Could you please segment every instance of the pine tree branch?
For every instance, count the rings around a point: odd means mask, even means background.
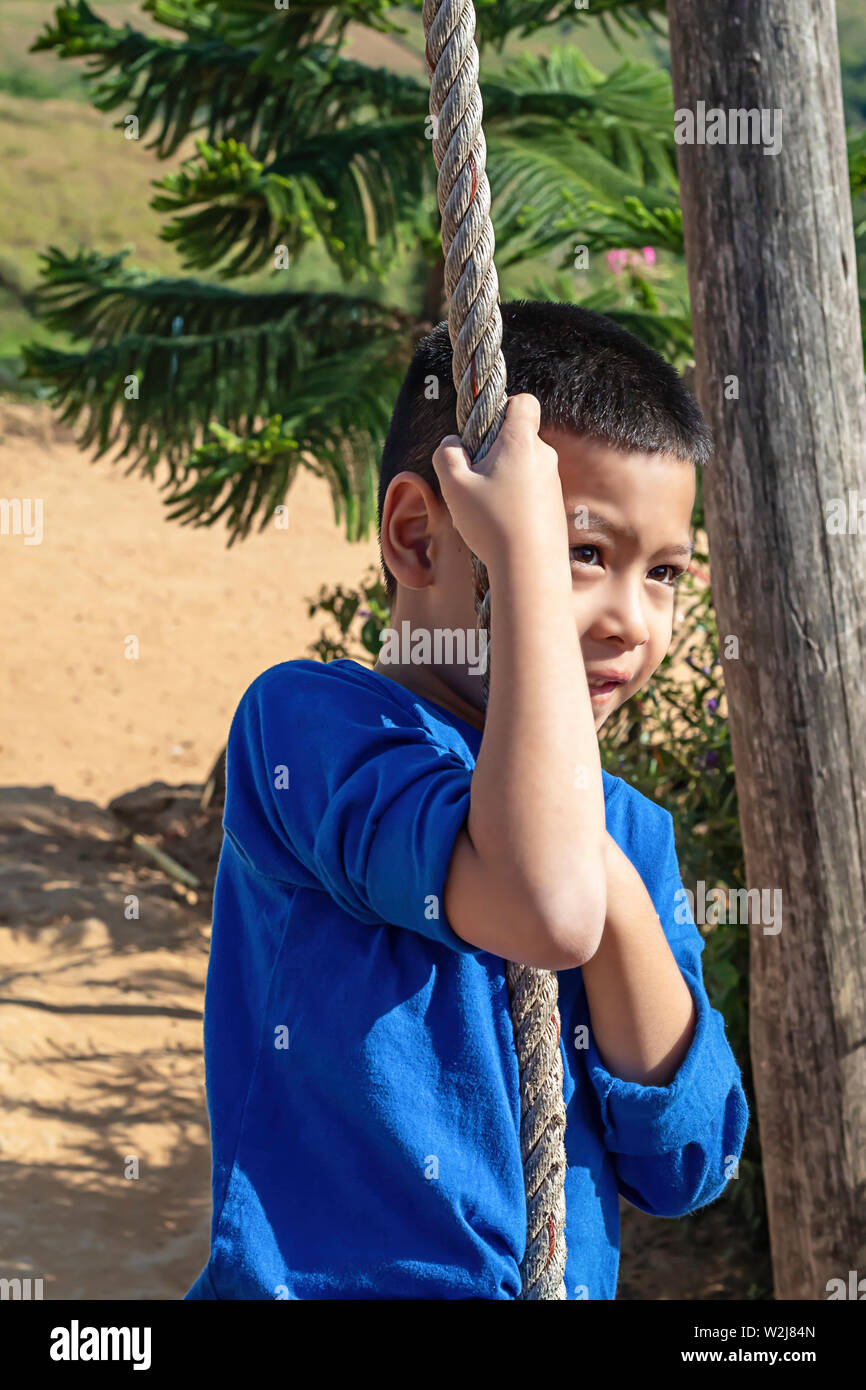
[[[42,281],[34,295],[38,317],[47,326],[77,338],[103,343],[127,334],[168,336],[181,309],[185,331],[197,335],[231,335],[239,329],[301,323],[306,334],[333,347],[368,332],[387,329],[395,334],[410,331],[416,322],[413,315],[364,296],[299,290],[241,291],[202,280],[155,276],[125,265],[129,249],[110,255],[81,250],[71,256],[54,246],[40,256]]]
[[[99,334],[123,321],[123,309],[133,321],[147,314],[170,322],[172,309],[162,297],[150,305],[145,297],[146,284],[128,285],[128,300],[116,287],[105,296],[112,312],[102,317],[95,287],[90,286],[82,311],[96,335],[96,345],[86,353],[65,353],[34,343],[24,346],[25,375],[50,386],[63,420],[75,427],[81,420],[80,448],[97,448],[96,458],[125,441],[115,461],[131,457],[129,468],[154,477],[161,460],[167,467],[174,517],[200,526],[226,516],[233,539],[248,533],[255,515],[264,507],[265,523],[290,483],[299,462],[328,479],[338,521],[342,515],[352,540],[365,533],[375,512],[374,468],[390,417],[390,409],[411,354],[415,325],[402,312],[346,296],[305,294],[253,297],[256,313],[266,310],[263,301],[280,300],[280,313],[271,322],[242,324],[251,311],[243,295],[224,290],[209,302],[205,285],[197,304],[182,303],[185,316],[182,332],[158,334],[130,332],[99,342]],[[207,321],[228,310],[232,329],[197,333],[188,330],[197,312]]]
[[[213,148],[198,140],[199,156],[156,185],[164,191],[151,201],[155,210],[176,214],[162,233],[164,239],[177,242],[187,268],[216,268],[223,278],[260,269],[273,260],[277,246],[284,246],[295,257],[307,242],[319,235],[344,279],[367,272],[385,278],[385,259],[395,253],[400,223],[411,216],[431,177],[427,164],[414,151],[417,123],[405,120],[338,130],[306,142],[265,168],[233,141],[221,142]]]
[[[279,243],[294,257],[315,235],[321,238],[345,280],[362,272],[383,276],[385,263],[394,253],[401,223],[423,197],[434,198],[434,169],[425,135],[430,133],[420,109],[409,116],[324,130],[264,167],[232,140],[211,147],[199,142],[199,157],[162,181],[153,207],[176,215],[162,235],[178,243],[187,269],[217,269],[225,277],[266,266]],[[537,210],[525,228],[520,254],[530,235],[546,246],[551,236],[550,205],[574,219],[568,198],[587,193],[611,206],[625,196],[639,196],[649,184],[654,208],[676,208],[676,177],[670,85],[666,74],[625,63],[607,78],[568,50],[556,50],[546,60],[527,57],[509,66],[506,83],[494,83],[484,89],[493,196],[512,179],[535,186],[546,211]],[[493,210],[506,244],[513,233],[507,215],[497,203]]]
[[[488,148],[488,168],[497,234],[497,260],[502,268],[559,247],[568,250],[577,242],[597,249],[615,227],[616,237],[606,245],[648,244],[647,230],[651,225],[657,238],[652,244],[674,251],[682,250],[681,216],[676,195],[667,189],[648,187],[624,174],[586,145],[577,146],[569,131],[547,133],[545,140],[491,135]],[[636,225],[642,226],[642,240],[633,242]],[[619,234],[628,230],[629,242],[619,240]]]
[[[639,34],[641,25],[667,37],[659,22],[666,12],[666,0],[589,0],[586,9],[577,9],[573,0],[511,0],[474,0],[477,17],[476,42],[480,48],[488,42],[499,50],[508,39],[523,38],[551,26],[560,27],[569,22],[579,25],[593,19],[599,19],[609,32],[613,42],[615,27],[632,36]],[[406,0],[406,7],[418,11],[422,8],[423,0]]]
[[[253,35],[243,43],[230,43],[215,25],[202,30],[200,10],[198,25],[188,22],[186,41],[170,40],[132,30],[115,28],[96,18],[83,2],[81,8],[70,5],[58,9],[58,22],[33,45],[33,50],[53,49],[63,58],[88,56],[93,105],[102,110],[136,114],[140,139],[152,135],[146,146],[164,159],[174,153],[189,133],[201,131],[208,142],[231,138],[245,143],[256,159],[264,159],[317,131],[337,128],[366,105],[380,117],[417,112],[422,123],[428,107],[428,92],[423,82],[337,56],[334,46],[312,41],[288,54],[263,48],[263,40]],[[161,5],[156,17],[164,17]]]
[[[193,131],[207,131],[197,156],[159,184],[153,207],[171,216],[163,235],[178,244],[189,268],[216,268],[223,278],[266,265],[282,245],[294,260],[311,240],[319,238],[344,276],[385,273],[387,257],[410,228],[424,255],[439,248],[426,81],[368,67],[339,55],[349,22],[386,32],[403,32],[386,0],[352,0],[339,6],[293,1],[286,12],[269,0],[148,0],[143,9],[178,40],[107,25],[83,1],[58,6],[54,25],[35,46],[87,60],[99,108],[134,111],[153,148],[165,158]],[[165,460],[170,517],[190,526],[226,524],[232,542],[269,523],[302,466],[328,479],[338,517],[355,539],[375,520],[377,463],[394,400],[419,331],[430,326],[368,298],[281,291],[250,295],[198,280],[147,277],[125,265],[125,256],[65,255],[52,247],[37,299],[42,320],[91,343],[89,351],[62,353],[32,343],[25,351],[27,374],[48,384],[65,421],[83,422],[82,447],[121,448],[118,457],[154,476]],[[568,47],[540,59],[524,53],[483,89],[498,262],[508,264],[569,245],[575,237],[600,250],[611,244],[681,247],[670,85],[666,74],[628,63],[604,76]],[[586,15],[569,0],[477,0],[480,44],[562,22],[608,15],[612,24],[651,23],[663,5],[596,0]],[[687,316],[662,311],[648,282],[633,274],[587,300],[672,356],[691,349]],[[571,299],[575,282],[564,277],[548,296]],[[426,310],[437,300],[431,271]]]
[[[432,197],[433,169],[424,135],[428,96],[425,84],[326,54],[322,46],[271,71],[263,68],[261,45],[236,51],[220,37],[198,33],[192,20],[204,12],[189,0],[157,1],[149,9],[164,22],[185,23],[193,44],[168,44],[130,31],[115,31],[94,18],[83,2],[61,8],[68,29],[75,29],[70,13],[78,16],[77,48],[112,49],[124,67],[98,100],[103,107],[133,105],[145,133],[160,115],[163,124],[152,143],[167,154],[206,112],[208,130],[229,128],[251,136],[259,150],[288,138],[292,148],[265,167],[231,136],[215,145],[199,144],[199,156],[162,181],[152,206],[175,215],[162,236],[178,244],[186,270],[216,269],[223,278],[264,268],[281,245],[295,259],[310,240],[320,237],[345,281],[356,275],[384,277],[386,262],[396,253],[399,223],[423,197]],[[568,128],[582,144],[572,156],[584,175],[594,169],[596,200],[611,203],[609,172],[596,156],[631,178],[630,195],[638,182],[676,186],[668,74],[627,63],[605,78],[573,49],[557,48],[545,59],[524,54],[509,65],[505,81],[484,83],[486,129],[493,145],[500,128],[525,145],[524,163],[551,139],[551,122]],[[574,221],[574,207],[569,205],[569,179],[559,213],[529,216],[522,210],[520,227],[504,222],[500,232],[508,258],[523,254],[533,237],[540,249],[556,243],[558,225]],[[239,4],[236,14],[257,26],[266,22],[261,7]],[[367,102],[377,109],[377,121],[366,123],[357,119]],[[552,152],[546,154],[548,173],[555,173]]]
[[[201,131],[209,143],[231,138],[245,144],[256,159],[266,160],[295,141],[335,129],[362,114],[367,107],[377,120],[414,115],[423,126],[428,110],[429,95],[426,80],[393,73],[339,56],[334,44],[296,42],[289,56],[272,46],[274,23],[259,19],[249,33],[235,33],[229,43],[224,17],[218,11],[208,29],[202,27],[203,12],[194,6],[185,41],[170,41],[129,28],[114,28],[95,16],[83,0],[57,8],[57,23],[35,42],[33,50],[53,48],[62,57],[91,57],[88,76],[93,86],[92,100],[99,110],[121,109],[124,115],[136,114],[142,139],[160,125],[146,145],[164,158],[173,153],[191,132]],[[482,89],[486,115],[510,117],[520,112],[520,102],[506,84],[486,81]],[[589,107],[589,87],[582,93],[566,82],[560,89],[561,101],[538,102],[536,112],[563,120],[571,107]],[[613,93],[618,74],[605,81],[599,72],[596,109],[614,115],[606,100],[608,86]],[[153,12],[166,23],[170,14],[179,27],[187,11],[158,1]],[[639,92],[626,113],[632,123],[645,123],[648,108],[641,105]],[[572,71],[582,61],[575,47],[558,50],[568,56]],[[513,70],[545,61],[526,55],[511,66]],[[670,85],[664,72],[651,72],[656,83]],[[342,13],[338,42],[342,42],[346,19]]]

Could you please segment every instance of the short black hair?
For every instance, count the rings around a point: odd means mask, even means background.
[[[713,439],[695,398],[674,368],[656,351],[603,314],[570,303],[516,300],[500,303],[508,395],[530,392],[541,402],[541,428],[559,428],[600,441],[624,452],[665,452],[700,466],[710,461]],[[378,496],[380,558],[388,597],[393,603],[397,583],[386,565],[380,544],[384,501],[390,481],[401,471],[410,470],[424,478],[439,499],[442,495],[431,457],[445,435],[458,433],[451,344],[446,319],[419,342],[396,401],[382,455]],[[427,399],[435,380],[437,398]]]

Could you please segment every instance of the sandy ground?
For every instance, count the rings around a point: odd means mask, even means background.
[[[4,658],[0,675],[0,1089],[5,1101],[0,1137],[0,1276],[43,1277],[45,1298],[180,1298],[207,1257],[210,1161],[201,1046],[202,1008],[209,935],[207,894],[191,905],[158,870],[124,845],[106,805],[113,796],[156,781],[201,783],[225,739],[233,710],[250,680],[275,662],[305,656],[322,623],[308,617],[306,601],[324,582],[353,584],[377,557],[376,539],[352,546],[336,526],[327,485],[304,473],[289,497],[289,530],[269,530],[227,549],[224,533],[169,523],[158,487],[104,460],[90,462],[36,407],[0,406],[0,494],[43,499],[43,543],[27,546],[22,536],[0,535],[4,596]],[[138,660],[123,654],[130,635],[140,639]],[[138,918],[129,916],[128,895],[139,897]]]
[[[180,1299],[208,1256],[210,1157],[202,1051],[202,1012],[210,923],[213,827],[197,814],[198,795],[242,691],[259,672],[279,661],[305,655],[321,624],[305,610],[322,583],[355,583],[377,557],[376,541],[350,546],[334,522],[327,486],[303,474],[290,497],[289,531],[269,530],[227,550],[223,534],[169,524],[157,486],[103,460],[93,463],[37,407],[0,405],[0,495],[43,498],[43,543],[26,547],[21,536],[0,535],[4,596],[4,660],[0,674],[0,1072],[0,1277],[43,1278],[46,1299]],[[720,1204],[683,1222],[661,1222],[623,1204],[623,1255],[619,1296],[624,1299],[726,1299],[749,1296],[748,1254]],[[176,797],[144,795],[163,846],[200,875],[198,892],[183,890],[127,842],[122,822],[107,807],[110,799],[156,782],[181,788]],[[124,656],[129,636],[139,640],[138,659]]]
[[[322,583],[355,583],[378,555],[376,540],[350,545],[335,524],[329,490],[321,480],[302,472],[290,495],[288,529],[269,528],[227,549],[225,531],[170,523],[158,486],[102,459],[91,463],[72,443],[32,432],[34,407],[0,407],[0,473],[3,497],[43,499],[43,540],[28,546],[22,536],[0,536],[4,589],[15,601],[4,605],[5,652],[0,689],[5,715],[0,733],[2,782],[48,783],[63,795],[90,796],[100,802],[150,780],[202,780],[217,753],[238,700],[253,677],[277,662],[306,656],[323,623],[307,617],[306,597],[315,597]],[[129,659],[130,637],[138,638],[138,657]]]

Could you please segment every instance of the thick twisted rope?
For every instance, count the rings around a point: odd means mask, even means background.
[[[502,330],[492,228],[475,36],[476,18],[472,0],[425,0],[423,8],[427,65],[431,80],[430,111],[436,122],[433,143],[445,265],[445,282],[459,433],[473,467],[488,453],[504,421],[507,406],[505,361],[501,350]],[[521,1267],[522,1299],[565,1299],[565,1112],[556,973],[507,961],[506,971],[520,1080],[521,1112],[520,1138],[527,1207],[527,1242]],[[490,596],[486,566],[472,555],[477,621],[489,640]],[[489,648],[483,683],[485,706],[489,693]]]

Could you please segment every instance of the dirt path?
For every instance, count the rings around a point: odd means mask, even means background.
[[[174,1299],[181,1297],[207,1250],[209,1155],[201,1056],[201,1015],[209,931],[199,912],[178,897],[161,874],[123,850],[112,818],[98,806],[41,789],[0,791],[0,1087],[4,1100],[0,1170],[0,1273],[43,1279],[46,1299]],[[138,901],[138,917],[128,917],[132,894]]]
[[[266,667],[307,653],[322,623],[308,617],[306,601],[324,582],[354,584],[377,557],[376,540],[352,547],[335,524],[327,485],[304,474],[290,498],[289,530],[267,531],[227,550],[223,533],[168,523],[158,487],[102,460],[92,464],[38,407],[0,405],[0,495],[43,500],[43,539],[27,546],[22,535],[0,535],[4,594],[4,660],[0,667],[0,1011],[0,1276],[43,1277],[45,1298],[180,1298],[207,1257],[210,1164],[202,1053],[202,1014],[209,934],[209,896],[190,905],[160,872],[123,844],[115,820],[104,808],[112,797],[155,781],[201,783],[225,738],[232,713],[247,684]],[[124,657],[129,635],[139,638],[139,659]],[[132,894],[139,898],[138,918],[126,916]]]
[[[4,604],[4,661],[0,667],[0,780],[4,784],[49,784],[65,795],[91,797],[101,803],[144,782],[203,780],[224,739],[230,718],[244,689],[256,675],[277,662],[304,656],[323,624],[307,617],[306,597],[316,595],[322,583],[354,584],[379,555],[375,539],[351,546],[335,525],[328,486],[305,472],[290,495],[288,530],[269,529],[227,549],[224,531],[168,523],[158,486],[102,459],[92,464],[70,441],[51,435],[48,416],[31,406],[0,406],[0,496],[42,500],[43,540],[30,546],[21,535],[0,535],[4,591],[15,599]],[[129,659],[130,637],[138,638],[139,657]]]

